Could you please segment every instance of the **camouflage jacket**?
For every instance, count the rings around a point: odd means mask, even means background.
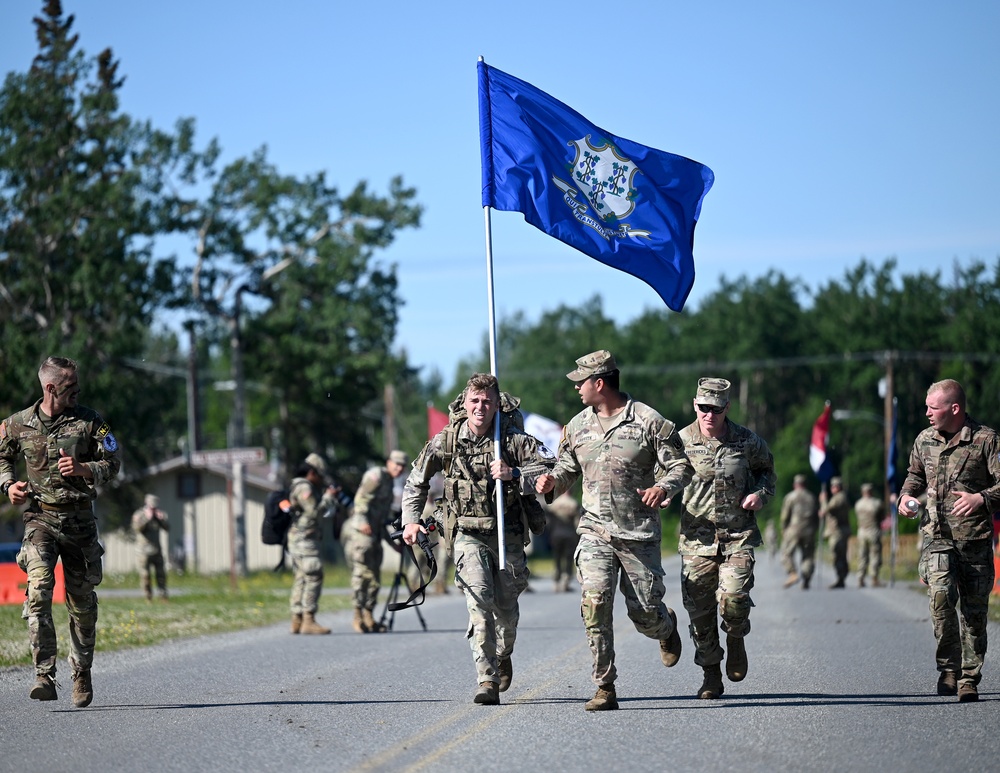
[[[831,537],[839,534],[850,535],[849,515],[850,511],[850,503],[845,492],[841,490],[832,496],[821,508],[821,513],[825,518],[824,537]]]
[[[783,498],[780,520],[782,531],[804,535],[815,534],[818,527],[818,505],[817,498],[809,491],[805,489],[794,489]]]
[[[371,527],[373,534],[381,534],[383,527],[389,519],[393,500],[393,487],[394,479],[384,467],[375,467],[367,470],[364,474],[355,495],[353,513],[345,524],[346,527],[357,529],[366,523]]]
[[[755,492],[766,505],[775,494],[776,478],[772,455],[765,441],[748,429],[727,419],[723,437],[716,439],[702,435],[697,420],[683,429],[680,434],[686,452],[694,468],[694,477],[684,491],[678,551],[683,555],[717,555],[720,548],[725,556],[740,550],[761,546],[762,542],[755,512],[742,509],[741,503],[746,496]]]
[[[992,513],[1000,507],[1000,439],[994,430],[967,417],[965,425],[948,442],[931,426],[917,436],[910,454],[908,472],[900,493],[915,497],[925,491],[927,495],[926,511],[921,520],[920,530],[929,540],[975,540],[992,538]],[[969,516],[957,517],[951,512],[956,500],[954,491],[983,494],[984,506]]]
[[[588,407],[575,416],[564,429],[557,463],[552,473],[556,479],[554,495],[564,493],[582,475],[582,514],[578,528],[579,534],[588,533],[606,541],[613,539],[659,542],[661,538],[661,522],[659,510],[644,504],[636,490],[659,486],[672,498],[691,480],[693,470],[674,424],[647,405],[634,401],[626,395],[627,402],[620,415],[608,421],[617,423],[605,432],[594,409]]]
[[[293,478],[289,490],[289,499],[294,513],[288,534],[288,544],[303,540],[319,540],[321,536],[320,519],[330,509],[336,506],[334,496],[324,492],[321,486],[312,484],[307,478]]]
[[[882,501],[872,496],[862,496],[855,504],[854,508],[857,518],[857,524],[859,533],[863,530],[872,531],[880,531],[883,512]]]
[[[426,444],[416,459],[406,482],[402,499],[402,525],[416,523],[422,515],[432,477],[439,471],[444,473],[445,531],[450,532],[456,527],[480,531],[489,531],[496,528],[495,481],[491,476],[490,467],[494,457],[493,431],[484,437],[478,437],[468,429],[467,421],[462,420],[456,427],[446,427]],[[549,471],[554,461],[551,453],[540,441],[516,427],[503,422],[502,457],[509,465],[521,469],[521,484],[506,481],[503,486],[504,496],[505,530],[521,534],[526,545],[530,538],[523,508],[519,506],[519,497],[534,497],[534,482],[541,474]],[[453,455],[449,462],[449,433],[454,433]],[[444,533],[447,542],[454,534]],[[518,512],[518,518],[509,517],[512,512]]]
[[[131,521],[131,526],[136,535],[136,552],[141,555],[152,556],[162,554],[160,531],[169,531],[169,524],[167,514],[161,510],[156,509],[159,519],[153,517],[147,513],[147,509],[143,507],[134,512]]]
[[[87,509],[96,497],[96,488],[118,476],[121,465],[119,446],[108,425],[97,412],[79,405],[54,418],[47,431],[38,414],[42,403],[40,398],[33,406],[12,415],[0,424],[0,485],[9,480],[16,480],[16,460],[23,454],[32,501],[28,509],[36,509],[39,504]],[[88,466],[92,474],[92,480],[79,476],[65,477],[58,473],[57,464],[61,450]]]

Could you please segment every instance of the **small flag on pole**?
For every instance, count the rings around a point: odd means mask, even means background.
[[[646,281],[672,310],[681,311],[694,282],[693,238],[703,199],[715,180],[712,170],[696,161],[635,143],[597,127],[573,109],[531,85],[479,61],[478,65],[483,206],[505,211],[520,211],[530,224],[599,261]]]
[[[831,407],[828,401],[823,411],[814,424],[812,431],[809,453],[810,465],[821,482],[827,484],[833,475],[833,465],[828,453],[829,432],[831,417]]]
[[[427,409],[428,431],[428,439],[434,438],[448,423],[448,414],[441,411],[428,404]]]

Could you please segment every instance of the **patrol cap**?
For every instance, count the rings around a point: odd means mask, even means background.
[[[321,456],[316,453],[311,453],[305,458],[305,463],[314,469],[319,474],[323,477],[327,477],[327,465]]]
[[[408,455],[404,451],[396,449],[392,451],[389,456],[389,461],[405,466],[409,463]]]
[[[159,497],[153,494],[147,494],[144,499],[144,503],[146,507],[154,508],[158,507],[159,503]]]
[[[835,486],[842,487],[842,478],[838,476],[835,476],[830,479],[830,485]]]
[[[873,489],[873,485],[870,483],[863,483],[861,486],[861,491],[864,492],[871,492]]]
[[[583,356],[575,361],[578,368],[567,374],[567,378],[574,382],[580,382],[592,376],[602,375],[618,370],[616,361],[612,353],[607,350],[600,350]]]
[[[804,485],[806,482],[806,476],[803,474],[796,474],[793,479],[794,484]]]
[[[696,403],[725,407],[729,402],[729,391],[731,387],[731,382],[722,378],[707,377],[699,380],[695,399]]]

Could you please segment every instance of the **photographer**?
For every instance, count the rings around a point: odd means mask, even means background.
[[[151,571],[154,576],[161,599],[167,600],[168,596],[167,591],[164,558],[161,546],[161,532],[169,531],[168,515],[158,508],[159,498],[152,494],[146,494],[143,507],[135,511],[132,517],[131,526],[136,535],[136,554],[141,586],[147,601],[151,601],[153,597],[151,578]]]
[[[393,481],[402,475],[409,461],[406,453],[400,450],[393,450],[383,467],[371,468],[365,472],[355,495],[353,515],[345,522],[341,535],[344,552],[351,571],[351,585],[354,596],[354,608],[353,629],[359,633],[384,632],[385,628],[374,620],[373,613],[381,586],[381,566],[383,557],[382,538],[384,527],[390,522],[393,499]]]

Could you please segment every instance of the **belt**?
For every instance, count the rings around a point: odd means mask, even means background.
[[[92,510],[92,506],[89,502],[84,504],[80,503],[71,503],[63,504],[38,502],[39,507],[45,512],[66,513],[84,511],[88,512]]]

